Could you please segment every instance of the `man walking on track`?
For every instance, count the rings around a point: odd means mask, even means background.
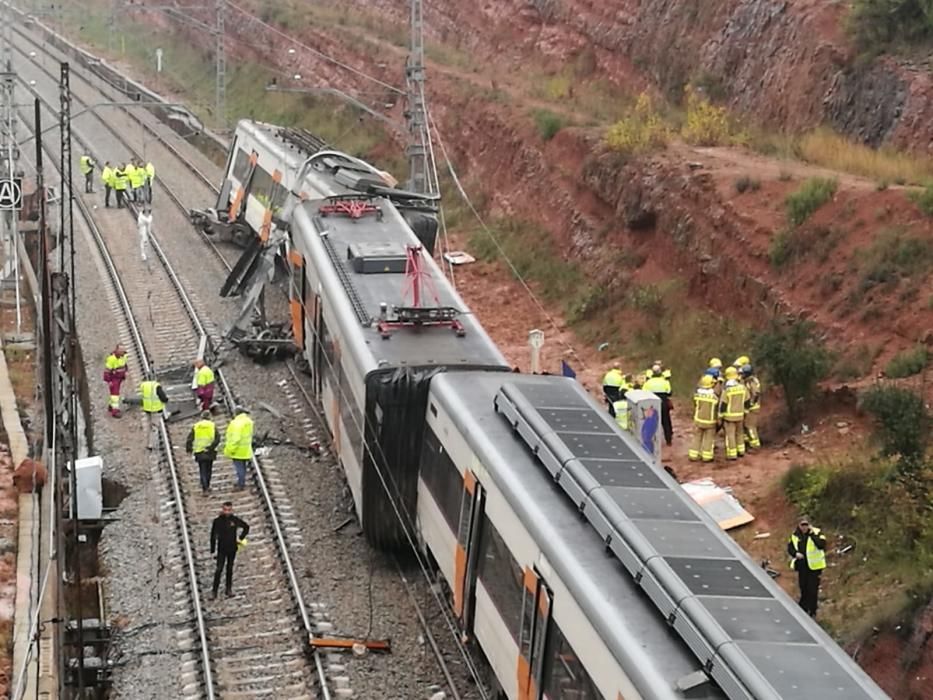
[[[818,595],[822,570],[826,567],[825,555],[826,539],[819,528],[811,527],[807,516],[802,516],[797,527],[790,537],[787,546],[787,551],[790,558],[790,567],[798,572],[800,595],[799,606],[812,617],[816,616],[818,601]]]
[[[143,262],[147,262],[147,254],[149,246],[149,241],[151,234],[152,223],[153,219],[150,208],[147,206],[140,209],[138,216],[137,221],[141,259]]]
[[[117,418],[121,417],[120,404],[120,398],[121,386],[127,375],[127,360],[125,351],[119,343],[113,351],[105,360],[105,367],[103,378],[108,385],[109,394],[108,409],[111,416]]]
[[[235,418],[228,423],[225,436],[224,455],[232,460],[236,471],[237,481],[236,489],[241,490],[245,488],[245,483],[247,466],[253,455],[252,441],[253,433],[253,422],[246,407],[238,406],[235,410]]]
[[[186,451],[194,456],[199,468],[200,483],[204,494],[209,494],[214,460],[216,459],[216,449],[220,440],[220,435],[211,419],[211,413],[207,411],[202,411],[199,421],[195,423],[190,432],[186,444]]]
[[[223,569],[226,567],[225,592],[228,598],[234,595],[232,588],[233,578],[233,567],[238,548],[246,544],[246,538],[250,529],[247,523],[233,514],[232,502],[228,501],[223,504],[221,514],[213,520],[210,538],[211,555],[216,554],[216,565],[212,589],[212,599],[216,598]],[[242,533],[237,537],[237,529],[242,529]]]

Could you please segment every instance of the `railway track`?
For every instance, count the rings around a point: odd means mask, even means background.
[[[157,472],[165,476],[160,485],[163,515],[171,518],[178,537],[178,552],[168,554],[167,563],[179,571],[175,602],[179,617],[191,621],[191,632],[178,637],[183,654],[182,677],[185,698],[330,698],[330,685],[341,684],[340,669],[330,668],[318,651],[309,646],[313,625],[320,626],[323,613],[318,606],[305,604],[289,555],[289,548],[303,546],[298,526],[284,505],[286,486],[273,463],[253,461],[252,484],[247,490],[234,492],[232,466],[223,458],[216,463],[213,496],[202,496],[194,462],[183,456],[183,446],[191,421],[176,422],[160,422]],[[136,376],[154,366],[171,397],[189,401],[190,361],[213,342],[155,235],[151,243],[157,262],[142,263],[133,240],[111,213],[99,220],[79,195],[74,201],[85,231],[98,253],[109,282],[114,316],[120,318],[118,334],[135,358],[131,370]],[[233,500],[236,512],[251,524],[250,546],[238,565],[238,598],[205,605],[203,599],[214,572],[208,542],[210,524],[222,500]],[[229,416],[235,394],[220,370],[216,371],[221,403]],[[20,113],[21,122],[32,125],[30,116]],[[220,430],[225,428],[226,416],[216,421]],[[46,144],[50,159],[59,156]]]

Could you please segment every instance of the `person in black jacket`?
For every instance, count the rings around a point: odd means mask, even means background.
[[[220,433],[211,419],[211,412],[206,410],[201,413],[200,420],[194,424],[187,438],[186,451],[194,456],[199,468],[200,481],[203,495],[209,493],[211,481],[213,464],[216,458],[216,450],[220,440]]]
[[[798,572],[800,595],[799,606],[812,617],[816,616],[821,575],[826,566],[826,538],[818,527],[811,527],[808,516],[802,516],[798,522],[798,526],[788,539],[787,552],[790,558],[790,567]]]
[[[226,565],[226,579],[225,592],[228,597],[232,597],[233,566],[239,543],[244,542],[250,528],[246,522],[233,514],[232,502],[228,501],[223,504],[221,514],[214,519],[211,530],[210,545],[212,555],[216,552],[216,566],[212,589],[212,599],[216,598],[222,571]],[[237,528],[242,529],[242,533],[237,537]]]

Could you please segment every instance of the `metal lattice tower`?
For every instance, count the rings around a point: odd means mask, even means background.
[[[226,64],[225,55],[224,0],[216,0],[215,7],[216,20],[215,37],[216,44],[215,48],[216,70],[215,101],[216,117],[221,128],[226,128]]]
[[[428,167],[427,130],[424,97],[425,70],[424,63],[423,12],[422,0],[410,0],[410,31],[411,37],[410,52],[406,66],[406,93],[407,105],[406,114],[410,139],[405,151],[409,161],[409,181],[408,188],[412,191],[420,193],[430,193],[431,186],[428,176]]]

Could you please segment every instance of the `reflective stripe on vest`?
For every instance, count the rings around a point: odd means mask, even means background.
[[[821,531],[817,528],[811,528],[811,536],[807,539],[806,558],[809,570],[821,570],[826,568],[825,551],[818,548],[814,542],[814,537],[819,536]],[[799,539],[795,534],[790,535],[790,541],[795,551],[798,551]],[[795,559],[791,559],[790,564],[790,568],[794,569]]]
[[[722,412],[722,419],[729,421],[738,421],[744,418],[745,387],[735,380],[730,380],[726,382],[723,394],[723,399],[725,403],[725,408]]]
[[[716,424],[715,413],[718,399],[713,390],[709,389],[699,388],[694,396],[695,408],[694,421],[696,425],[703,427],[712,427]]]
[[[156,413],[160,412],[164,409],[164,405],[158,396],[157,389],[159,385],[157,381],[148,380],[140,383],[140,389],[142,397],[142,411],[149,413]]]
[[[760,410],[760,403],[761,387],[760,382],[757,377],[751,376],[746,379],[745,384],[748,395],[748,398],[751,403],[748,410],[751,411],[756,411]]]
[[[253,423],[247,414],[240,414],[231,421],[228,425],[225,438],[224,455],[232,459],[247,460],[253,457],[252,446]]]
[[[111,353],[105,360],[105,369],[110,370],[117,370],[125,368],[127,364],[127,357],[124,355],[118,357]]]
[[[196,386],[201,387],[206,386],[214,382],[214,374],[210,368],[205,365],[197,370],[196,377]]]
[[[214,423],[208,420],[200,420],[193,426],[194,436],[192,449],[195,454],[203,452],[209,448],[215,439],[216,433],[216,429]]]

